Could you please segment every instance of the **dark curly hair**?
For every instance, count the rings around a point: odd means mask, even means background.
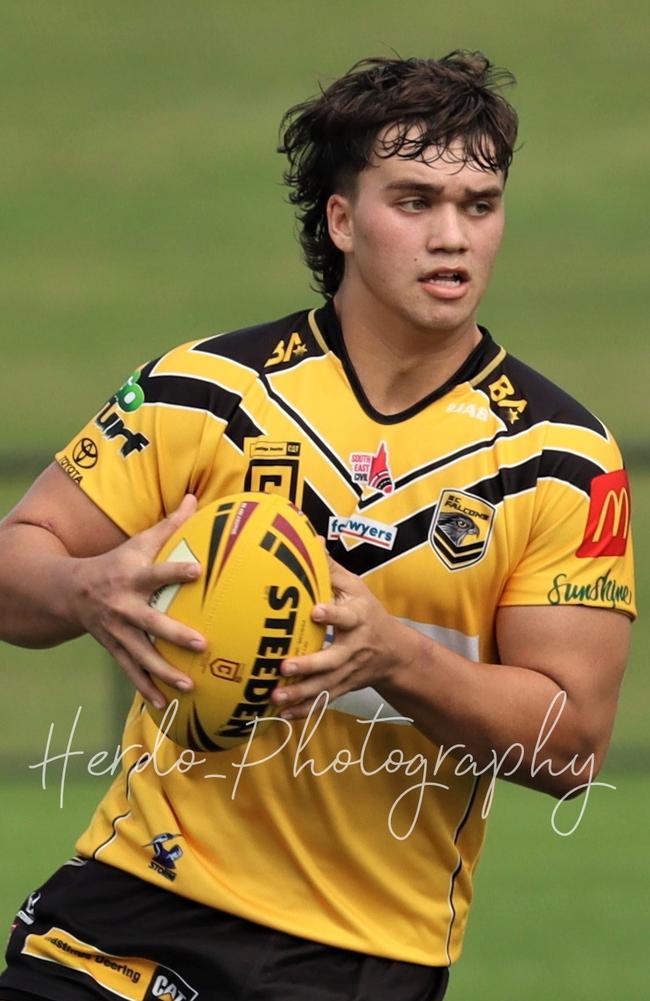
[[[333,191],[352,192],[356,176],[370,164],[372,156],[418,158],[430,147],[438,147],[440,158],[452,158],[449,148],[454,140],[461,139],[464,148],[460,162],[471,162],[483,169],[507,173],[512,160],[518,122],[515,110],[498,91],[500,87],[516,82],[511,72],[493,67],[482,53],[456,50],[440,59],[367,58],[356,64],[317,96],[290,108],[281,120],[279,152],[287,155],[289,163],[283,178],[291,190],[289,201],[298,208],[300,239],[307,265],[313,273],[317,290],[329,297],[335,293],[343,276],[344,257],[329,237],[325,205]],[[377,137],[388,125],[395,126],[378,147]],[[413,125],[420,129],[414,138]]]

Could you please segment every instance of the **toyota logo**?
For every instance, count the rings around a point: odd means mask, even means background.
[[[85,469],[90,469],[94,467],[98,460],[98,450],[94,441],[90,438],[84,437],[79,440],[74,446],[72,454],[73,462],[79,467]]]

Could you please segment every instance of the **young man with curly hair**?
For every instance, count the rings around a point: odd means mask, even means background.
[[[441,59],[367,59],[284,117],[280,140],[305,255],[325,303],[258,326],[182,345],[141,368],[59,455],[1,526],[6,570],[0,570],[1,635],[10,642],[43,647],[89,631],[111,652],[138,690],[126,724],[122,771],[77,843],[78,854],[22,905],[11,937],[0,999],[184,998],[301,1001],[422,1001],[442,998],[461,945],[496,776],[564,798],[593,781],[607,751],[634,613],[627,481],[617,446],[600,421],[553,384],[509,355],[476,320],[504,227],[504,191],[517,133],[517,116],[499,89],[512,78],[478,53],[454,52]],[[158,656],[146,634],[201,650],[203,637],[149,607],[150,595],[162,585],[195,579],[192,564],[151,564],[161,545],[194,509],[226,494],[263,487],[283,493],[306,512],[330,549],[335,602],[315,607],[313,617],[333,629],[333,642],[317,653],[282,663],[282,673],[296,682],[273,693],[284,722],[268,723],[245,748],[206,754],[203,763],[180,775],[170,741],[152,768],[156,731],[144,703],[164,704],[157,678],[186,689],[192,683]]]

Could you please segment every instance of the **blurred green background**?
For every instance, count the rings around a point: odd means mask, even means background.
[[[579,397],[615,430],[633,467],[638,563],[643,570],[650,558],[650,458],[647,395],[650,349],[646,335],[650,143],[647,114],[649,17],[647,3],[594,0],[436,4],[427,2],[277,0],[269,3],[63,0],[4,0],[0,12],[0,104],[2,108],[0,287],[3,301],[0,448],[0,513],[11,508],[44,458],[70,437],[135,366],[177,342],[271,318],[316,302],[293,235],[293,220],[281,187],[282,160],[274,151],[282,112],[367,54],[440,55],[455,47],[478,48],[515,72],[520,84],[512,94],[522,118],[520,149],[508,184],[508,236],[481,318],[499,341]],[[537,1001],[551,993],[560,1001],[646,998],[645,955],[650,868],[647,854],[650,696],[645,672],[650,634],[643,618],[638,625],[610,759],[602,777],[618,789],[595,791],[578,832],[560,839],[550,828],[551,799],[501,784],[482,864],[464,958],[453,975],[449,1001]],[[86,640],[41,653],[0,646],[4,697],[0,737],[0,925],[9,922],[17,904],[71,850],[103,787],[83,774],[91,751],[114,746],[125,693],[102,651]],[[72,765],[62,810],[56,771],[44,792],[35,769],[54,721],[53,747],[62,752],[78,705],[83,706],[73,747],[87,752]],[[639,574],[639,601],[643,609],[648,584]]]

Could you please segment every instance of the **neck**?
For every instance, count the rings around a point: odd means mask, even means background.
[[[481,335],[473,316],[462,328],[447,330],[416,329],[399,315],[389,314],[372,302],[363,303],[355,296],[347,295],[344,284],[334,298],[334,304],[340,323],[347,352],[368,400],[375,409],[385,415],[401,413],[446,383],[460,367],[480,341]]]

